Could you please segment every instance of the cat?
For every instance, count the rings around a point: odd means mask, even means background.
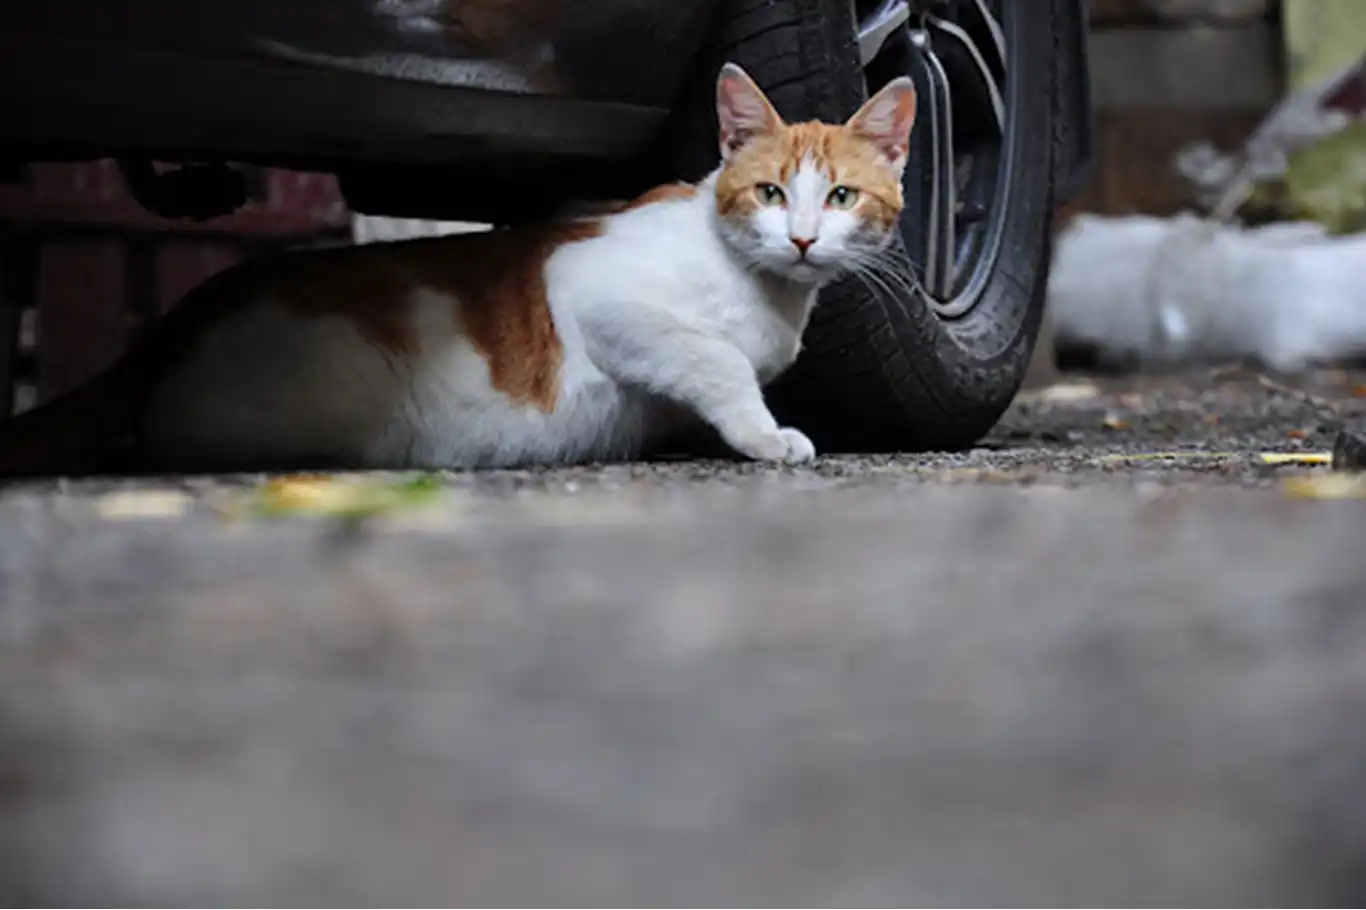
[[[0,474],[70,473],[88,470],[91,458],[114,438],[132,435],[139,462],[153,470],[458,469],[632,459],[688,421],[705,421],[734,452],[752,459],[799,464],[815,457],[814,445],[799,429],[778,425],[760,389],[794,362],[820,287],[841,275],[875,267],[896,235],[916,94],[910,79],[899,78],[878,91],[845,124],[785,123],[763,92],[738,65],[726,64],[716,80],[721,163],[699,183],[660,186],[610,213],[477,233],[351,248],[294,252],[237,266],[192,291],[123,361],[67,396],[0,426]]]

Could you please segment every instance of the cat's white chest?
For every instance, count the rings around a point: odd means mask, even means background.
[[[732,288],[724,292],[730,301],[740,296],[749,298],[735,314],[728,328],[729,335],[754,366],[762,385],[768,382],[792,365],[800,351],[802,333],[811,304],[810,294],[776,298],[756,283],[743,290]]]
[[[753,365],[761,383],[766,384],[775,378],[795,361],[800,349],[800,333],[774,313],[762,313],[751,318],[736,328],[733,336],[736,343]]]
[[[554,303],[569,322],[583,319],[594,324],[597,332],[612,332],[617,325],[633,324],[662,337],[719,339],[739,349],[765,381],[794,362],[815,292],[808,288],[782,288],[737,261],[711,229],[706,200],[695,203],[631,213],[616,220],[601,240],[564,250],[553,258],[547,270]]]

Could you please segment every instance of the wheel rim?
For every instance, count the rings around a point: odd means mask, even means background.
[[[922,99],[916,131],[923,131],[927,168],[906,169],[907,199],[923,201],[923,211],[907,210],[901,227],[918,279],[917,292],[942,319],[959,319],[971,312],[982,296],[998,255],[1011,174],[1008,137],[1013,129],[1007,82],[1010,62],[1006,16],[1013,15],[1010,0],[853,0],[860,58],[870,94],[898,75],[911,75]],[[927,180],[925,191],[918,191],[910,182]]]

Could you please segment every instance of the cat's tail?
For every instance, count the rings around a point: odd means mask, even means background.
[[[266,259],[238,266],[206,280],[166,314],[147,327],[147,331],[116,363],[84,384],[42,406],[8,420],[0,418],[0,478],[90,474],[101,470],[122,441],[135,435],[147,400],[170,364],[218,317],[246,294]]]
[[[125,358],[92,380],[46,404],[8,420],[0,420],[0,477],[51,476],[89,473],[97,469],[102,456],[121,438],[134,431],[148,386],[145,366],[134,358]]]

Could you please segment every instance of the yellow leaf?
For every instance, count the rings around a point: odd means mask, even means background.
[[[1288,478],[1283,482],[1282,487],[1285,494],[1293,498],[1323,500],[1366,498],[1366,475],[1356,474],[1334,473]]]
[[[191,497],[184,493],[170,490],[143,490],[112,493],[102,497],[97,503],[96,508],[102,518],[114,520],[124,520],[158,518],[177,518],[188,512],[191,504]]]
[[[1242,457],[1239,453],[1226,452],[1177,451],[1172,452],[1126,453],[1101,456],[1098,460],[1108,462],[1149,461],[1172,460],[1223,460],[1236,459]]]
[[[441,492],[440,482],[434,478],[423,475],[395,480],[391,478],[330,478],[322,476],[299,475],[272,479],[257,492],[254,503],[256,512],[269,515],[302,514],[357,518],[398,509],[430,504]]]
[[[355,489],[339,482],[321,478],[293,477],[289,478],[278,478],[268,481],[262,490],[262,499],[271,505],[287,510],[314,510],[325,511],[338,507],[355,497]]]
[[[1332,465],[1332,452],[1314,452],[1284,453],[1266,452],[1259,455],[1260,460],[1264,463],[1270,465]]]
[[[1125,453],[1101,456],[1098,460],[1105,462],[1153,461],[1164,461],[1238,460],[1247,458],[1252,453],[1187,451],[1169,452]],[[1262,463],[1270,465],[1332,465],[1332,454],[1327,452],[1300,452],[1294,453],[1264,452],[1255,455]]]
[[[1084,381],[1060,383],[1039,390],[1031,395],[1040,401],[1052,404],[1063,404],[1090,400],[1099,397],[1101,390],[1094,382]]]

